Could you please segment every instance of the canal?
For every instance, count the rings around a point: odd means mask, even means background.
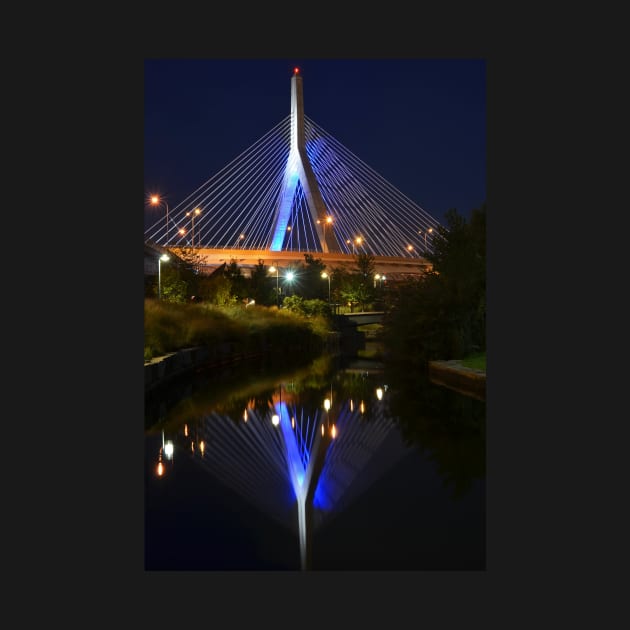
[[[252,362],[193,374],[147,396],[145,404],[145,570],[276,571],[484,570],[486,566],[485,402],[374,360],[324,355],[317,358]]]

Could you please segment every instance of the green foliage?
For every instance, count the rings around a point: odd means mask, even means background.
[[[304,254],[305,262],[300,272],[300,293],[306,300],[320,298],[327,296],[328,287],[327,282],[323,281],[320,274],[326,269],[326,265],[319,259],[314,258],[311,254]]]
[[[257,306],[246,308],[240,304],[220,307],[209,303],[178,303],[146,299],[144,307],[144,348],[145,360],[189,347],[198,346],[209,346],[228,341],[237,344],[243,352],[250,352],[291,347],[297,352],[309,352],[322,348],[330,328],[328,319],[315,314],[307,317],[300,313]]]
[[[476,353],[463,358],[460,361],[463,366],[473,369],[480,370],[486,372],[486,353],[484,352],[482,353]]]
[[[369,281],[373,278],[375,271],[375,264],[374,259],[372,255],[368,253],[361,253],[356,256],[356,264],[358,273]]]
[[[249,297],[255,300],[256,304],[270,306],[276,304],[275,285],[275,274],[272,280],[263,260],[259,259],[258,264],[251,270],[249,282]],[[273,281],[273,287],[271,287],[270,281]]]
[[[478,351],[485,351],[485,239],[485,205],[472,211],[470,225],[453,209],[447,213],[448,228],[438,226],[433,241],[434,252],[426,255],[434,269],[421,278],[402,283],[391,290],[385,317],[386,330],[384,339],[392,356],[418,367],[433,359],[456,359]]]

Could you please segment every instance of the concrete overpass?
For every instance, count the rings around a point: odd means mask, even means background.
[[[241,268],[253,268],[262,260],[267,267],[273,265],[281,269],[298,266],[305,262],[305,252],[291,251],[285,251],[273,252],[269,250],[225,249],[213,249],[200,247],[193,249],[205,271],[211,272],[225,262],[229,263],[234,259]],[[410,257],[372,256],[376,272],[386,276],[400,278],[406,276],[419,276],[431,269],[431,263],[423,257]],[[356,256],[352,254],[346,254],[338,252],[312,252],[313,259],[320,260],[329,269],[336,267],[356,269]],[[175,254],[180,248],[171,248]]]

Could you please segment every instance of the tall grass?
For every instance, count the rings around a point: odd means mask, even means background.
[[[197,346],[209,346],[225,342],[236,342],[245,351],[271,346],[280,349],[291,345],[293,351],[303,348],[311,349],[313,345],[324,340],[330,328],[328,320],[322,316],[305,317],[292,311],[256,306],[251,307],[233,306],[221,307],[208,304],[181,304],[145,298],[144,309],[144,359],[146,360],[185,348]]]

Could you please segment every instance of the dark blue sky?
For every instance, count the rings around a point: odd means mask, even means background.
[[[264,135],[290,113],[290,80],[295,66],[299,67],[302,76],[305,114],[380,175],[441,222],[450,207],[467,217],[486,200],[486,62],[482,59],[262,59],[244,60],[208,59],[145,59],[145,120],[144,159],[145,217],[155,220],[156,208],[146,207],[146,197],[154,192],[164,195],[172,208]]]

